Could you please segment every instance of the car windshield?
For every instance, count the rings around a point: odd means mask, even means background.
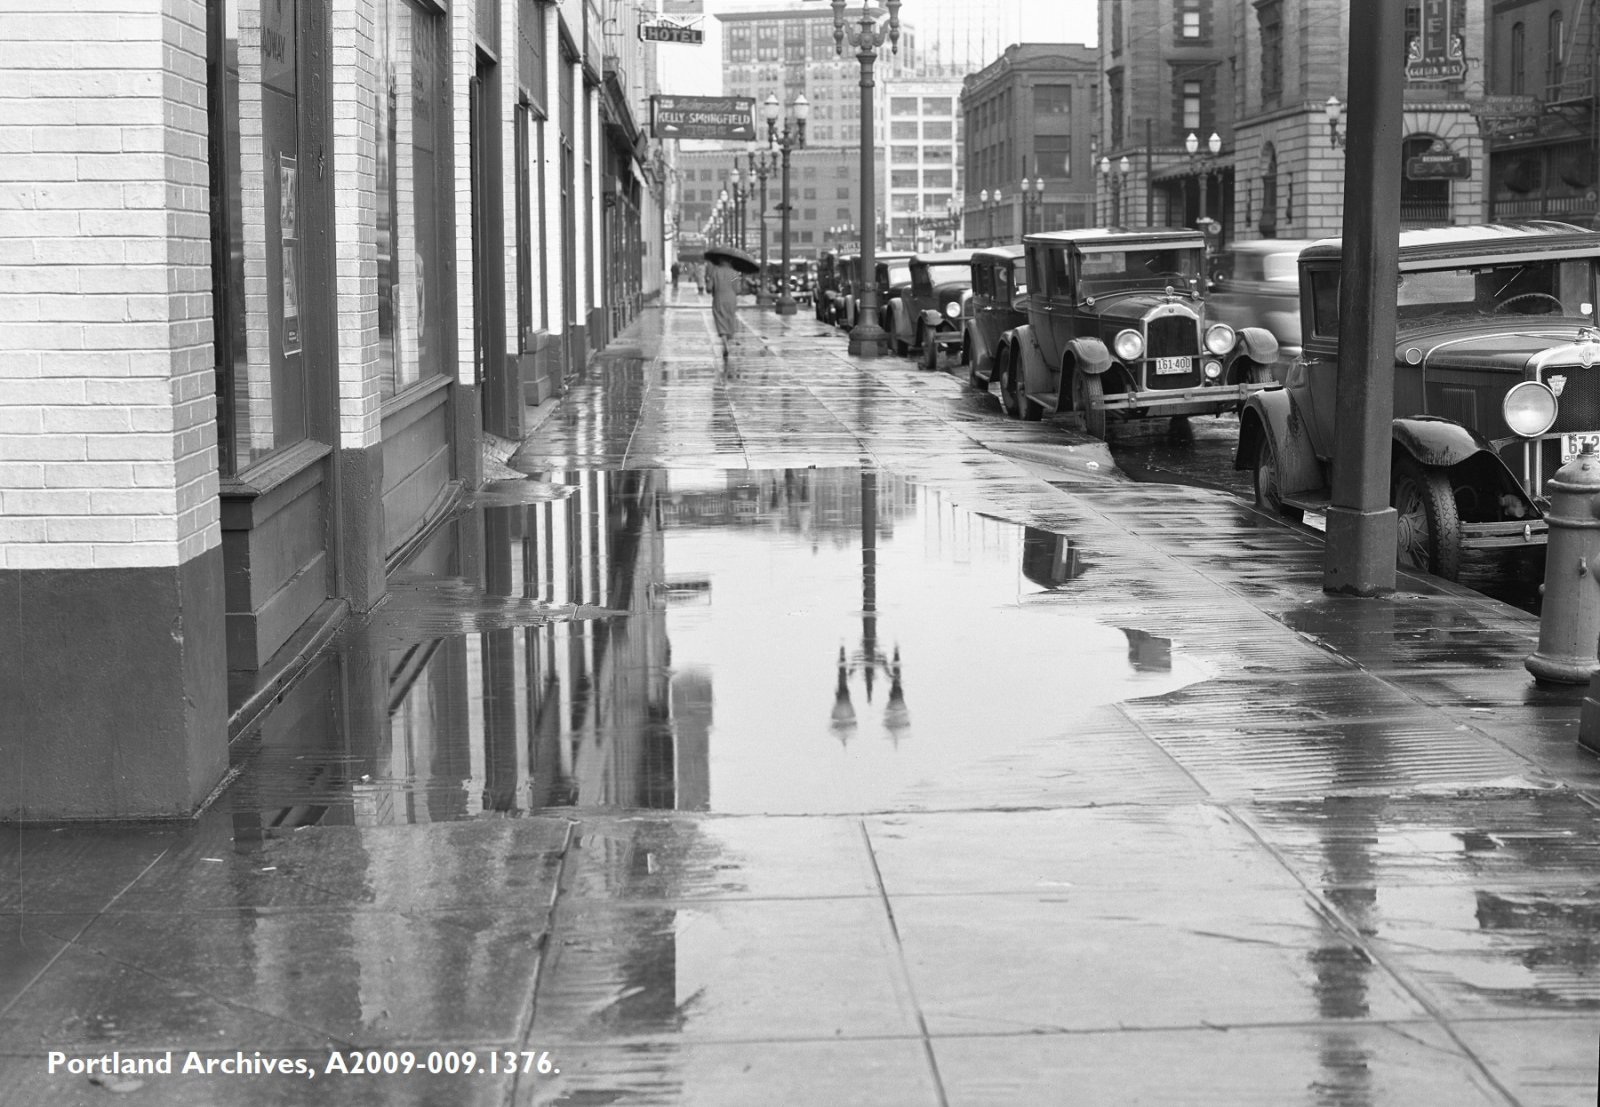
[[[910,282],[910,270],[908,261],[889,265],[886,270],[888,283],[892,285]]]
[[[963,263],[950,263],[952,264],[929,265],[927,269],[929,279],[932,284],[961,281],[962,282],[970,281],[971,272],[970,265]]]
[[[1082,255],[1079,288],[1079,298],[1098,296],[1117,291],[1145,288],[1158,288],[1168,285],[1191,291],[1197,284],[1201,271],[1201,250],[1197,248],[1163,248],[1158,249],[1108,250],[1084,250]]]
[[[1532,315],[1589,316],[1592,310],[1592,262],[1587,259],[1549,259],[1476,267],[1401,271],[1396,304],[1400,320]]]

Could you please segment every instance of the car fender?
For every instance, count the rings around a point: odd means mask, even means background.
[[[1002,338],[1002,343],[1012,346],[1012,357],[1020,359],[1025,392],[1038,393],[1051,391],[1051,382],[1055,374],[1052,367],[1046,364],[1030,324],[1024,324],[1006,333]]]
[[[968,362],[970,366],[984,373],[991,372],[992,364],[989,352],[985,347],[979,330],[975,322],[969,322],[964,326],[963,337],[964,346],[970,353]]]
[[[920,312],[920,320],[926,326],[932,329],[937,329],[941,324],[944,318],[938,310],[934,309],[925,309]]]
[[[1112,366],[1112,355],[1103,341],[1092,337],[1080,337],[1069,340],[1066,345],[1067,363],[1088,375],[1102,375]]]
[[[1270,365],[1277,360],[1279,353],[1279,344],[1275,336],[1265,328],[1255,327],[1244,327],[1237,330],[1234,357],[1245,357],[1261,365]]]
[[[903,302],[898,298],[892,298],[883,313],[883,326],[891,335],[897,337],[901,336],[903,316]]]
[[[1293,404],[1291,394],[1281,389],[1254,392],[1249,396],[1240,415],[1240,434],[1234,465],[1237,470],[1253,470],[1259,446],[1264,438],[1272,441],[1278,453],[1278,483],[1282,494],[1294,494],[1320,488],[1326,481],[1305,424]]]
[[[1501,495],[1512,495],[1524,508],[1523,518],[1540,518],[1543,512],[1530,499],[1517,476],[1505,462],[1491,442],[1474,430],[1452,420],[1436,416],[1409,416],[1393,420],[1393,442],[1397,454],[1403,452],[1423,466],[1450,470],[1453,477],[1452,483],[1480,488],[1488,486]]]

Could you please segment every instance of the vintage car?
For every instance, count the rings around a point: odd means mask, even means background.
[[[1207,294],[1208,318],[1236,327],[1259,326],[1270,331],[1279,343],[1279,365],[1285,367],[1301,354],[1298,254],[1313,241],[1283,238],[1236,242],[1213,254],[1207,268],[1211,284]]]
[[[878,324],[886,332],[889,328],[889,305],[893,299],[903,296],[910,287],[910,261],[913,254],[902,252],[878,253],[875,258],[875,284],[877,292]],[[859,306],[852,314],[852,327],[859,317]]]
[[[1009,332],[1026,324],[1027,288],[1024,248],[1020,244],[993,247],[975,251],[971,260],[972,292],[963,333],[962,360],[968,366],[969,381],[973,387],[986,391],[992,381],[1002,337]]]
[[[833,287],[828,294],[828,303],[825,308],[824,320],[838,327],[848,328],[849,307],[856,288],[859,255],[841,253],[837,258],[834,271]]]
[[[958,250],[936,254],[916,255],[909,261],[910,284],[888,303],[887,324],[891,345],[895,353],[904,357],[914,349],[923,351],[923,365],[928,366],[926,335],[944,332],[959,342],[962,294],[971,287],[971,250]]]
[[[837,291],[838,271],[838,252],[832,250],[822,251],[818,259],[813,286],[813,305],[816,318],[823,322],[831,322],[831,301],[833,294]]]
[[[1238,410],[1249,396],[1272,385],[1271,368],[1277,357],[1277,342],[1265,328],[1239,328],[1208,319],[1203,289],[1204,238],[1197,230],[1157,228],[1134,231],[1097,228],[1032,234],[1025,237],[1028,322],[1002,335],[996,366],[1003,409],[1016,418],[1037,419],[1048,413],[1078,411],[1090,436],[1105,439],[1111,417],[1153,417],[1219,413]]]
[[[1391,462],[1391,502],[1396,511],[1399,562],[1452,580],[1459,573],[1463,549],[1532,546],[1546,541],[1544,483],[1587,442],[1600,442],[1600,339],[1594,314],[1600,234],[1558,222],[1529,223],[1407,231],[1400,234]],[[1288,372],[1286,388],[1252,397],[1242,416],[1236,467],[1253,471],[1256,502],[1291,518],[1326,509],[1330,497],[1339,341],[1340,241],[1328,240],[1305,249],[1299,257],[1304,351]]]

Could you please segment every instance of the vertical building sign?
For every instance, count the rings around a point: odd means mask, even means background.
[[[1463,79],[1467,69],[1465,36],[1456,0],[1422,0],[1418,32],[1408,44],[1406,71],[1409,82],[1456,82]]]
[[[278,216],[282,266],[283,338],[283,353],[290,356],[301,351],[301,332],[298,288],[297,175],[297,158],[279,153],[279,195]]]

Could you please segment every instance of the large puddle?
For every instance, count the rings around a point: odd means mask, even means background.
[[[1075,613],[1069,597],[1079,576],[1103,571],[1067,537],[982,517],[890,473],[855,469],[572,472],[495,485],[392,580],[392,597],[367,623],[351,630],[242,748],[249,760],[225,803],[268,826],[429,821],[565,807],[670,809],[732,813],[828,813],[946,807],[967,782],[1029,743],[1072,740],[1073,718],[1099,705],[1168,692],[1207,675],[1161,627],[1106,626]]]

